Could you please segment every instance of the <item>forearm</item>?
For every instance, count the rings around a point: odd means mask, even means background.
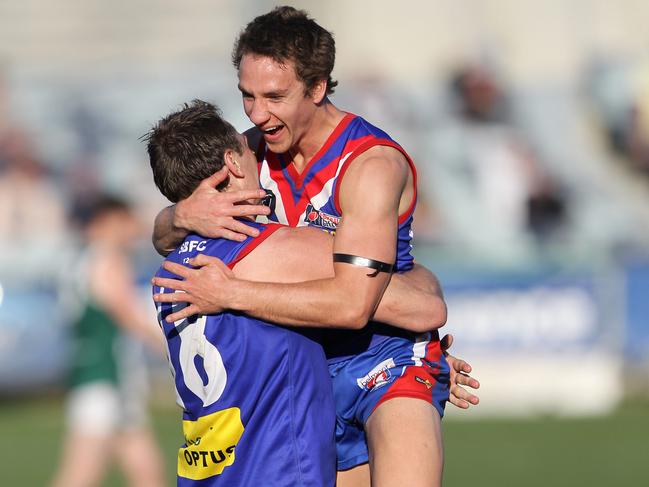
[[[152,240],[156,250],[160,255],[165,256],[174,250],[184,239],[189,232],[185,229],[175,226],[174,222],[176,205],[172,205],[163,209],[156,217],[154,224],[154,228]]]
[[[423,266],[418,264],[414,264],[413,269],[399,275],[408,283],[413,286],[425,291],[431,294],[439,296],[443,299],[443,291],[440,283],[436,276],[429,270]]]
[[[359,286],[349,281],[334,277],[334,278],[291,284],[262,283],[238,280],[229,281],[228,308],[239,311],[264,320],[290,326],[359,329],[365,326],[375,309],[385,286],[385,277],[382,285],[377,283],[366,286]]]
[[[414,270],[401,274],[394,274],[373,317],[376,321],[380,321],[400,328],[416,332],[425,332],[439,328],[444,325],[446,321],[447,311],[439,281],[431,272],[421,266],[415,266]]]

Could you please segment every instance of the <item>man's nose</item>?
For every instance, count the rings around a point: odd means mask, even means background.
[[[258,126],[262,126],[269,120],[270,116],[266,103],[262,100],[254,100],[252,103],[249,114],[248,115],[252,123]]]

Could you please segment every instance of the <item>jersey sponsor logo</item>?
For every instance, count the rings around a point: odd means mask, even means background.
[[[424,379],[418,376],[414,376],[415,380],[416,381],[420,383],[423,384],[428,388],[426,389],[430,389],[434,386],[433,385],[428,379]]]
[[[191,240],[189,241],[185,241],[181,246],[178,252],[180,254],[187,252],[199,251],[200,253],[206,249],[206,240],[199,241],[195,240]]]
[[[329,214],[320,210],[315,209],[312,204],[309,204],[305,212],[305,217],[304,222],[308,224],[320,227],[326,229],[330,229],[335,230],[341,221],[341,217]]]
[[[393,378],[390,369],[396,366],[395,365],[393,358],[389,358],[379,364],[375,367],[365,376],[357,379],[357,384],[360,388],[368,391],[380,388],[391,382]]]
[[[178,475],[193,480],[200,480],[221,474],[226,467],[235,464],[235,449],[245,429],[241,421],[240,408],[232,407],[199,418],[195,421],[183,420],[183,430],[187,446],[179,449],[178,458]]]

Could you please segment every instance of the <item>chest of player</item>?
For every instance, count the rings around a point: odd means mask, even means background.
[[[298,175],[295,170],[264,160],[260,166],[260,182],[263,188],[272,193],[271,214],[269,218],[280,223],[292,226],[314,226],[330,231],[335,231],[342,219],[336,199],[337,187],[339,183],[339,169],[344,165],[344,156],[320,168],[317,172],[312,169]]]

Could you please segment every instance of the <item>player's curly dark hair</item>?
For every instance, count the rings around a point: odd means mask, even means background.
[[[185,103],[182,109],[162,118],[142,139],[147,142],[147,149],[155,183],[163,195],[173,202],[188,198],[201,181],[221,169],[224,164],[224,154],[229,148],[241,154],[243,149],[238,133],[233,126],[222,118],[220,110],[214,105],[201,100],[194,100],[189,104]]]
[[[232,63],[238,70],[243,55],[251,54],[269,57],[279,63],[284,64],[288,61],[294,62],[297,78],[304,82],[307,94],[311,92],[317,82],[323,79],[327,81],[327,95],[332,94],[338,83],[331,76],[335,61],[335,43],[332,33],[320,26],[303,10],[298,10],[289,6],[279,6],[268,13],[257,17],[250,22],[240,34],[235,44],[232,55]]]

